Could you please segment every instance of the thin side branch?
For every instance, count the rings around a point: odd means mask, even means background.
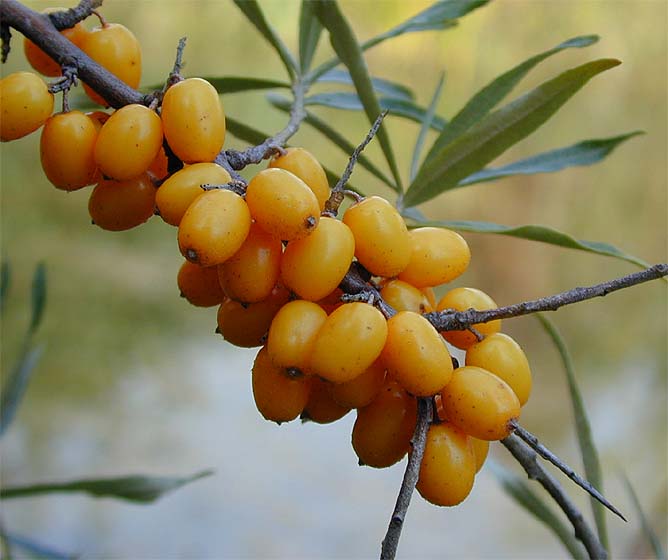
[[[607,559],[607,552],[592,529],[587,523],[582,514],[571,500],[557,480],[546,470],[538,460],[537,453],[525,443],[514,433],[500,441],[525,470],[529,478],[541,484],[563,511],[573,526],[576,538],[582,542],[588,554],[591,559]]]
[[[411,442],[412,448],[402,483],[393,513],[385,537],[382,542],[380,559],[385,560],[391,560],[395,558],[403,525],[413,492],[416,486],[426,443],[426,437],[433,413],[432,398],[418,398],[418,413],[416,427]]]
[[[478,311],[471,309],[464,311],[446,311],[429,313],[425,316],[438,331],[464,330],[477,323],[484,323],[494,320],[515,317],[545,311],[554,311],[564,306],[598,297],[602,297],[612,292],[646,282],[668,276],[668,264],[661,263],[639,272],[589,287],[578,287],[555,295],[485,311]]]
[[[48,16],[54,26],[57,30],[61,30],[70,28],[91,15],[97,7],[102,6],[103,0],[81,0],[77,6],[69,9],[50,13]]]
[[[622,520],[627,521],[620,511],[616,508],[595,488],[586,480],[578,474],[562,460],[539,442],[538,438],[520,425],[516,421],[512,421],[512,426],[515,434],[521,439],[539,455],[554,465],[579,486],[582,488],[603,505],[622,519]]]

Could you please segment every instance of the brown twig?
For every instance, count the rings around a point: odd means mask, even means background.
[[[11,48],[11,31],[9,26],[3,21],[0,25],[0,39],[2,43],[1,48],[1,62],[5,63],[9,55]]]
[[[590,559],[607,559],[607,552],[576,506],[565,492],[559,483],[541,464],[535,451],[514,434],[500,441],[525,470],[529,478],[540,483],[555,501],[566,515],[574,529],[576,538],[582,542],[586,549]]]
[[[465,311],[448,311],[434,312],[424,315],[438,331],[464,330],[474,324],[487,322],[498,319],[511,318],[543,311],[554,311],[563,306],[583,301],[597,297],[602,297],[612,292],[646,282],[668,276],[668,264],[660,263],[639,272],[589,287],[578,287],[555,295],[484,311],[469,309]]]
[[[48,14],[48,16],[55,28],[60,31],[61,30],[70,28],[82,21],[94,13],[95,9],[102,5],[103,0],[81,0],[77,6],[66,10],[62,10]]]
[[[390,560],[395,558],[404,522],[413,492],[416,486],[426,443],[427,432],[433,415],[432,399],[429,397],[418,399],[418,411],[416,427],[411,440],[412,449],[410,454],[397,500],[386,534],[382,542],[380,559],[385,560]]]

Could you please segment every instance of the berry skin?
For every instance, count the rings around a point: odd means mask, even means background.
[[[378,394],[385,381],[386,375],[386,368],[380,359],[374,362],[370,367],[361,374],[352,380],[344,383],[330,385],[330,392],[334,400],[342,406],[350,408],[360,408],[366,406],[372,402]]]
[[[469,439],[471,443],[474,454],[476,465],[476,473],[480,471],[486,460],[489,450],[489,441],[483,440],[469,436]]]
[[[309,398],[302,415],[302,420],[309,420],[321,424],[328,424],[340,419],[351,410],[347,407],[343,407],[334,401],[329,390],[330,384],[323,380],[315,377],[311,377],[311,386]]]
[[[136,89],[140,83],[142,66],[141,48],[139,42],[132,32],[123,25],[115,23],[108,23],[100,27],[97,27],[82,37],[80,47],[88,56],[115,75],[132,88]],[[84,89],[89,97],[95,102],[104,106],[109,106],[108,102],[85,83]]]
[[[309,373],[309,363],[316,336],[327,318],[327,314],[318,304],[302,300],[296,300],[288,303],[277,313],[272,322],[269,332],[267,343],[268,353],[274,364],[281,367],[298,369],[303,373]]]
[[[432,396],[445,387],[451,379],[453,368],[450,354],[442,338],[430,323],[422,316],[411,311],[401,311],[387,321],[388,331],[387,340],[381,356],[388,369],[388,374],[392,376],[411,394],[418,396]]]
[[[284,155],[277,155],[269,163],[269,168],[278,168],[283,169],[292,173],[300,179],[314,192],[319,204],[320,210],[324,210],[325,204],[330,195],[330,187],[324,170],[315,157],[309,152],[302,148],[287,148]]]
[[[283,368],[275,366],[269,358],[266,347],[263,347],[256,356],[252,370],[252,384],[254,400],[258,410],[265,419],[279,423],[293,420],[301,414],[305,407],[310,393],[311,379],[301,375],[291,375]]]
[[[281,275],[283,283],[305,300],[316,301],[323,299],[336,289],[350,267],[354,253],[354,237],[347,226],[334,218],[323,217],[314,231],[308,237],[288,243],[284,253],[281,265]]]
[[[197,163],[188,166],[178,171],[168,178],[160,187],[156,196],[156,202],[160,215],[164,221],[171,225],[178,226],[191,203],[203,192],[201,185],[206,184],[224,184],[230,182],[231,178],[228,172],[220,166],[214,163]]]
[[[417,400],[408,394],[396,381],[387,380],[374,400],[366,406],[357,410],[357,416],[352,433],[352,446],[359,459],[360,464],[376,468],[386,468],[400,461],[409,450],[411,438],[415,429],[417,414]]]
[[[464,366],[454,371],[451,381],[441,393],[444,410],[449,421],[464,432],[476,438],[488,441],[504,439],[511,433],[509,422],[520,417],[520,404],[513,390],[502,380],[491,373],[481,368],[472,366]]]
[[[386,321],[381,312],[373,306],[365,303],[354,302],[345,304],[335,310],[327,319],[317,335],[311,356],[310,368],[312,373],[334,383],[342,383],[352,380],[367,370],[380,355],[386,340],[388,330]]]
[[[371,196],[347,209],[343,217],[343,221],[351,230],[355,239],[355,255],[361,264],[375,276],[390,277],[395,276],[405,269],[411,258],[411,241],[405,223],[395,208],[387,201],[381,197]]]
[[[105,176],[118,180],[125,180],[139,175],[147,171],[162,146],[163,137],[161,120],[156,113],[143,105],[133,104],[123,107],[111,115],[99,132],[94,152],[95,160],[101,171]]]
[[[471,257],[469,248],[465,240],[457,233],[443,228],[426,227],[414,229],[409,233],[412,247],[409,265],[399,274],[399,279],[407,282],[419,288],[424,287],[435,286],[452,281],[463,273],[467,269]]]
[[[419,289],[407,283],[400,280],[391,280],[383,285],[381,291],[381,295],[384,300],[397,311],[412,311],[421,314],[433,311],[434,307],[429,301],[428,297]]]
[[[469,437],[455,427],[449,424],[432,424],[427,433],[425,449],[416,488],[424,499],[435,505],[442,506],[453,506],[462,502],[468,495],[473,487],[476,469],[476,461]]]
[[[146,174],[124,181],[102,180],[94,189],[89,200],[89,212],[94,224],[105,230],[114,231],[120,231],[130,229],[144,223],[154,214],[155,194],[155,188],[148,174]]]
[[[219,283],[217,271],[214,267],[207,268],[185,261],[180,268],[177,277],[177,284],[181,294],[188,302],[197,307],[210,307],[221,304],[225,299],[225,295]]]
[[[17,139],[27,135],[41,127],[53,112],[54,98],[41,78],[32,72],[17,72],[0,79],[0,138],[3,142]]]
[[[250,212],[244,200],[236,194],[227,190],[217,189],[202,193],[193,202],[184,215],[179,226],[178,235],[178,241],[181,252],[188,260],[202,266],[211,266],[223,263],[239,250],[249,233],[251,224]]]
[[[320,210],[317,198],[311,189],[300,179],[288,171],[277,168],[269,168],[260,172],[249,182],[246,194],[246,201],[256,222],[268,233],[284,241],[291,241],[305,237],[311,233],[318,225]]]
[[[531,391],[532,382],[531,371],[526,356],[517,342],[507,335],[502,333],[495,333],[488,336],[482,341],[475,344],[468,349],[466,355],[466,365],[480,367],[492,373],[506,382],[513,390],[517,396],[522,407],[527,402]]]
[[[174,154],[185,163],[212,162],[223,147],[226,132],[224,111],[218,93],[210,83],[200,78],[188,78],[170,87],[164,95],[161,113],[165,136]]]
[[[49,118],[43,127],[40,140],[40,154],[42,167],[49,181],[58,188],[68,191],[72,191],[94,183],[97,177],[97,166],[94,159],[94,148],[98,133],[95,121],[86,115],[78,111],[72,111],[65,113],[59,113]]]
[[[481,311],[498,308],[496,304],[492,298],[480,290],[473,288],[462,287],[456,288],[448,292],[442,297],[437,306],[437,311],[452,309],[459,311],[465,311],[471,308]],[[477,342],[476,336],[471,331],[447,331],[442,333],[446,340],[458,348],[466,350]],[[496,320],[485,323],[478,323],[471,326],[484,336],[488,336],[495,333],[499,332],[501,325],[501,320]]]
[[[166,179],[169,174],[168,165],[169,167],[169,162],[163,146],[161,146],[160,150],[150,165],[148,170],[153,176],[157,180],[162,180]]]
[[[217,330],[227,341],[236,346],[248,348],[262,346],[273,319],[282,307],[288,302],[290,295],[286,289],[278,284],[268,298],[260,302],[247,305],[231,300],[225,301],[220,307],[217,314]]]

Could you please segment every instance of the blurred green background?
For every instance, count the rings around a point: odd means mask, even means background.
[[[47,315],[38,337],[48,346],[17,419],[3,441],[2,484],[133,473],[186,474],[204,468],[215,468],[216,476],[197,482],[149,507],[65,495],[3,503],[2,519],[7,528],[70,552],[93,558],[376,557],[403,472],[403,463],[383,472],[358,467],[349,440],[354,414],[330,426],[265,424],[253,406],[249,374],[254,352],[234,349],[213,333],[216,309],[194,309],[178,297],[175,278],[181,261],[173,228],[156,219],[133,231],[112,234],[91,226],[87,211],[88,189],[68,194],[52,188],[38,166],[38,133],[1,147],[2,258],[10,261],[14,275],[9,306],[2,319],[2,372],[9,371],[28,317],[29,280],[36,262],[46,260],[49,278]],[[553,56],[531,73],[509,99],[570,67],[601,57],[619,57],[625,64],[594,79],[544,127],[498,160],[499,164],[588,138],[604,138],[642,128],[647,135],[631,139],[600,165],[479,185],[445,194],[421,209],[431,218],[491,221],[511,225],[543,223],[587,240],[607,241],[652,263],[667,261],[667,5],[663,0],[566,2],[505,0],[473,12],[454,30],[405,35],[370,50],[367,58],[372,74],[411,86],[421,105],[427,105],[442,69],[448,73],[438,113],[449,118],[481,87],[516,63],[576,35],[599,33],[600,43]],[[666,536],[666,409],[666,286],[656,282],[562,310],[552,315],[570,345],[607,476],[606,495],[631,518],[628,524],[609,518],[614,556],[636,558],[648,553],[620,479],[621,471],[629,475],[659,534]],[[285,78],[279,59],[230,1],[106,0],[102,14],[131,28],[143,45],[143,85],[159,83],[169,74],[178,37],[188,36],[185,75]],[[488,468],[479,475],[472,496],[459,508],[438,510],[415,497],[400,548],[402,557],[563,557],[564,551],[548,532],[504,496]],[[516,239],[465,234],[473,253],[471,268],[454,284],[480,287],[503,305],[609,279],[634,271],[629,263]],[[557,354],[534,318],[507,320],[503,328],[524,346],[535,375],[534,395],[523,413],[523,424],[575,467],[581,469],[566,386]],[[425,8],[428,1],[341,1],[359,38],[367,39]],[[269,106],[261,92],[224,96],[226,113],[264,131],[276,132],[287,117]],[[291,48],[297,48],[298,1],[261,1],[268,18]],[[343,170],[348,158],[306,127],[292,141],[311,150],[330,169]],[[357,144],[369,127],[363,114],[317,108],[316,112]],[[392,117],[388,128],[406,178],[418,126]],[[359,167],[352,181],[368,193],[392,194]],[[2,75],[27,68],[18,35]],[[331,57],[329,42],[323,35],[315,63]],[[589,500],[565,481],[587,514]],[[367,153],[382,168],[381,151],[372,143]],[[494,458],[509,465],[504,448],[492,446]],[[37,10],[63,2],[26,2]],[[244,146],[230,136],[227,147]]]

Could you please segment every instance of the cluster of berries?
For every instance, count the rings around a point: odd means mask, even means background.
[[[395,207],[381,197],[358,198],[339,219],[327,204],[331,193],[325,172],[313,155],[301,148],[282,150],[241,190],[233,188],[230,173],[214,162],[225,141],[225,117],[217,92],[208,82],[197,78],[183,80],[166,89],[159,112],[141,105],[128,105],[112,113],[68,111],[51,116],[54,98],[41,78],[23,71],[1,80],[2,141],[18,138],[42,127],[41,158],[46,177],[58,188],[70,191],[97,183],[88,206],[95,224],[107,230],[123,230],[139,225],[155,213],[178,230],[178,245],[185,259],[176,279],[183,296],[195,306],[218,306],[217,330],[227,341],[242,347],[261,347],[252,369],[253,393],[258,410],[266,419],[281,423],[300,417],[319,423],[331,423],[357,408],[351,443],[362,464],[382,469],[400,461],[408,452],[416,423],[418,397],[433,398],[437,412],[429,430],[417,488],[424,498],[438,505],[457,505],[467,496],[488,451],[488,441],[506,438],[529,395],[532,377],[524,353],[514,340],[500,332],[500,320],[474,325],[469,330],[438,332],[424,315],[434,311],[496,308],[494,301],[482,291],[468,287],[449,290],[437,303],[434,289],[459,277],[469,267],[470,249],[461,235],[446,229],[427,227],[409,230]],[[139,82],[141,55],[135,38],[122,25],[106,24],[91,32],[75,28],[62,32],[91,56],[134,88]],[[57,65],[28,42],[25,49],[32,66],[47,75],[57,75]],[[368,289],[351,296],[340,288],[352,266],[362,272]],[[466,351],[465,366],[459,368],[445,342]],[[169,174],[164,144],[184,167]],[[87,89],[103,105],[106,101]],[[202,185],[218,185],[203,191]]]

